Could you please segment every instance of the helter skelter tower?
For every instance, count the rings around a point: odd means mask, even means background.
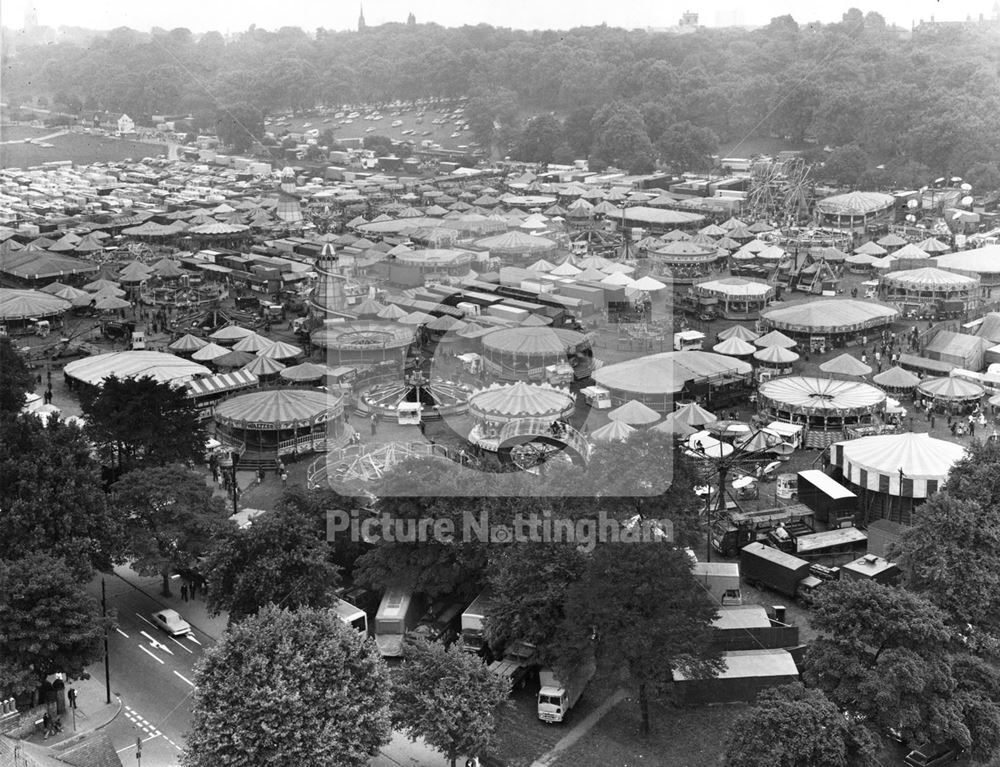
[[[327,241],[323,246],[315,264],[314,268],[318,276],[317,286],[310,302],[310,312],[314,321],[319,324],[334,315],[342,315],[347,312],[347,305],[345,287],[346,277],[341,271],[338,259],[333,244]]]
[[[278,204],[276,210],[276,214],[279,219],[289,225],[303,224],[303,216],[296,186],[295,173],[292,168],[286,167],[282,172],[280,183]]]

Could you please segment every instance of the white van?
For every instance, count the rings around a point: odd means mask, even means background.
[[[354,628],[363,636],[367,636],[368,632],[368,625],[367,614],[359,608],[339,598],[335,598],[333,609],[337,614],[338,618],[346,624]]]

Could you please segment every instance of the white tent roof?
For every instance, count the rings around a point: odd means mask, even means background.
[[[64,369],[65,375],[91,385],[98,385],[106,378],[112,375],[122,378],[132,378],[150,376],[161,382],[185,382],[195,377],[212,373],[207,367],[171,354],[151,351],[124,351],[101,354],[74,361],[67,364]]]
[[[946,479],[953,465],[965,455],[965,447],[948,441],[932,438],[928,433],[903,433],[899,434],[870,436],[833,444],[831,451],[833,463],[839,467],[850,481],[867,489],[899,495],[901,486],[900,473],[901,469],[904,494],[923,499],[936,491]],[[912,482],[912,491],[907,487]]]

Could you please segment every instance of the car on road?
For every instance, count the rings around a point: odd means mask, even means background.
[[[172,636],[183,636],[192,633],[192,626],[186,621],[173,609],[165,609],[152,614],[152,620],[154,624]]]
[[[954,745],[929,743],[908,753],[904,758],[904,764],[910,767],[939,767],[956,761],[961,754],[961,749]]]

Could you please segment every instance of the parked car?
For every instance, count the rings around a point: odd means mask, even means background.
[[[173,609],[165,609],[152,614],[152,620],[154,624],[172,636],[183,636],[192,633],[192,626],[186,621]]]
[[[905,756],[903,762],[910,767],[936,767],[952,763],[958,759],[962,750],[957,746],[946,744],[929,743],[912,751]]]

